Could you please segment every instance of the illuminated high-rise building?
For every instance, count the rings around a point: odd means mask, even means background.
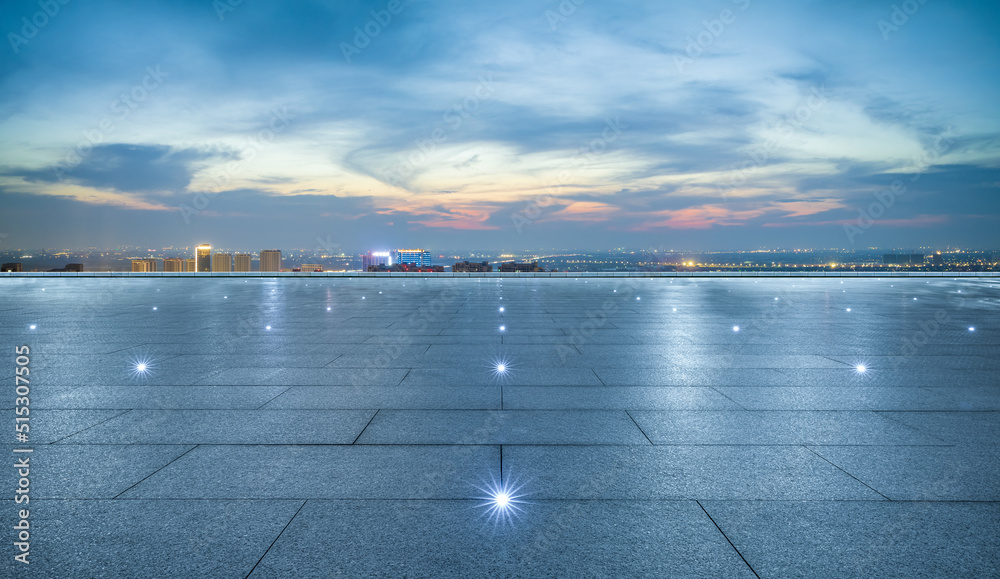
[[[154,258],[145,258],[143,259],[135,259],[131,260],[132,272],[157,272],[157,260]]]
[[[382,252],[372,252],[370,251],[362,256],[362,271],[369,271],[369,268],[373,266],[387,266],[392,265],[390,252],[386,251]]]
[[[189,272],[196,272],[196,259],[191,258],[185,260],[185,266],[184,271]]]
[[[195,272],[212,272],[211,263],[212,246],[209,244],[202,244],[196,247],[195,258],[196,261],[195,266]]]
[[[432,265],[430,252],[423,249],[397,249],[392,251],[391,261],[388,265],[402,264],[407,265],[412,265],[420,267],[428,267]]]
[[[212,255],[212,272],[232,272],[232,254],[217,252]]]
[[[260,272],[281,272],[281,250],[262,250],[260,253]]]
[[[252,258],[251,254],[241,253],[237,253],[234,257],[234,272],[250,272],[251,268]]]
[[[324,267],[320,264],[309,264],[303,263],[300,267],[300,271],[305,272],[322,272]]]
[[[185,269],[185,260],[178,258],[167,258],[163,260],[163,272],[183,272]]]

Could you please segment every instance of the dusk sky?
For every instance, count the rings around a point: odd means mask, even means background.
[[[0,247],[106,247],[120,244],[311,248],[320,242],[349,250],[410,246],[448,249],[601,248],[754,249],[760,247],[911,247],[921,245],[1000,246],[1000,6],[994,1],[909,0],[905,2],[716,0],[711,2],[487,1],[264,2],[259,0],[116,2],[92,0],[17,1],[0,4],[0,84]]]

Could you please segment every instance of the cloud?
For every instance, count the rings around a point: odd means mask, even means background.
[[[231,154],[216,151],[193,149],[175,149],[167,145],[101,144],[93,147],[76,166],[59,164],[39,169],[7,169],[3,175],[19,177],[30,183],[67,183],[96,189],[113,190],[126,193],[149,193],[180,192],[187,188],[198,165],[206,161],[219,158],[232,158]]]
[[[44,198],[54,214],[84,204],[121,207],[171,220],[162,209],[212,187],[219,175],[232,177],[201,217],[235,236],[272,218],[294,228],[285,207],[358,229],[359,235],[412,235],[471,244],[544,245],[650,239],[676,231],[720,243],[765,243],[792,229],[807,239],[826,242],[819,229],[852,217],[894,179],[915,177],[914,158],[928,152],[938,134],[953,128],[954,142],[923,171],[885,217],[903,224],[938,215],[941,236],[977,240],[983,235],[960,216],[997,214],[1000,155],[1000,76],[987,73],[1000,58],[995,32],[999,12],[979,4],[928,4],[887,43],[874,25],[887,9],[859,2],[840,7],[814,2],[724,3],[738,15],[681,71],[674,61],[722,10],[694,2],[580,3],[570,17],[551,24],[545,12],[558,6],[526,1],[435,3],[409,1],[347,60],[343,53],[387,2],[366,0],[242,3],[220,16],[203,0],[145,3],[141,8],[107,0],[92,0],[84,11],[71,6],[12,57],[0,61],[0,158],[5,159],[0,186]],[[59,179],[58,164],[109,112],[109,103],[134,90],[149,65],[170,74],[115,126],[114,143],[98,145]],[[37,5],[13,1],[0,5],[0,25],[12,31]],[[550,198],[521,234],[514,230],[510,216],[538,198]],[[285,130],[267,133],[274,110],[293,112]],[[826,102],[801,114],[819,88]],[[104,222],[139,240],[144,231]],[[385,175],[402,164],[407,171],[397,181]],[[54,236],[57,226],[40,224]]]

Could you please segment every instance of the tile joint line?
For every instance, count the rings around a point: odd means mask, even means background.
[[[244,579],[248,578],[265,557],[284,532],[305,506],[309,499],[305,499],[290,519],[278,534],[259,559],[247,574]]]
[[[869,485],[829,460],[825,457],[806,445],[802,445],[805,449],[811,452],[832,466],[844,473],[871,490],[888,501],[892,502],[892,499],[884,495]]]
[[[714,520],[699,500],[694,500],[719,531],[741,559],[758,579],[760,579],[759,575],[753,568],[720,527]]]
[[[381,410],[377,408],[376,413],[374,413],[372,417],[351,444],[353,445],[359,440],[363,433],[368,427],[380,411]]]
[[[625,412],[637,427],[651,445],[655,446],[655,445],[637,422],[626,408]]]

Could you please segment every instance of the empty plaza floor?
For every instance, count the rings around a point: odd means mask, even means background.
[[[939,278],[714,278],[446,279],[344,278],[9,278],[0,280],[0,406],[6,417],[0,441],[8,450],[0,508],[5,547],[0,576],[22,577],[998,577],[1000,565],[1000,280]],[[14,561],[20,475],[10,464],[30,455],[30,566]],[[30,348],[30,441],[15,440],[15,346]]]

